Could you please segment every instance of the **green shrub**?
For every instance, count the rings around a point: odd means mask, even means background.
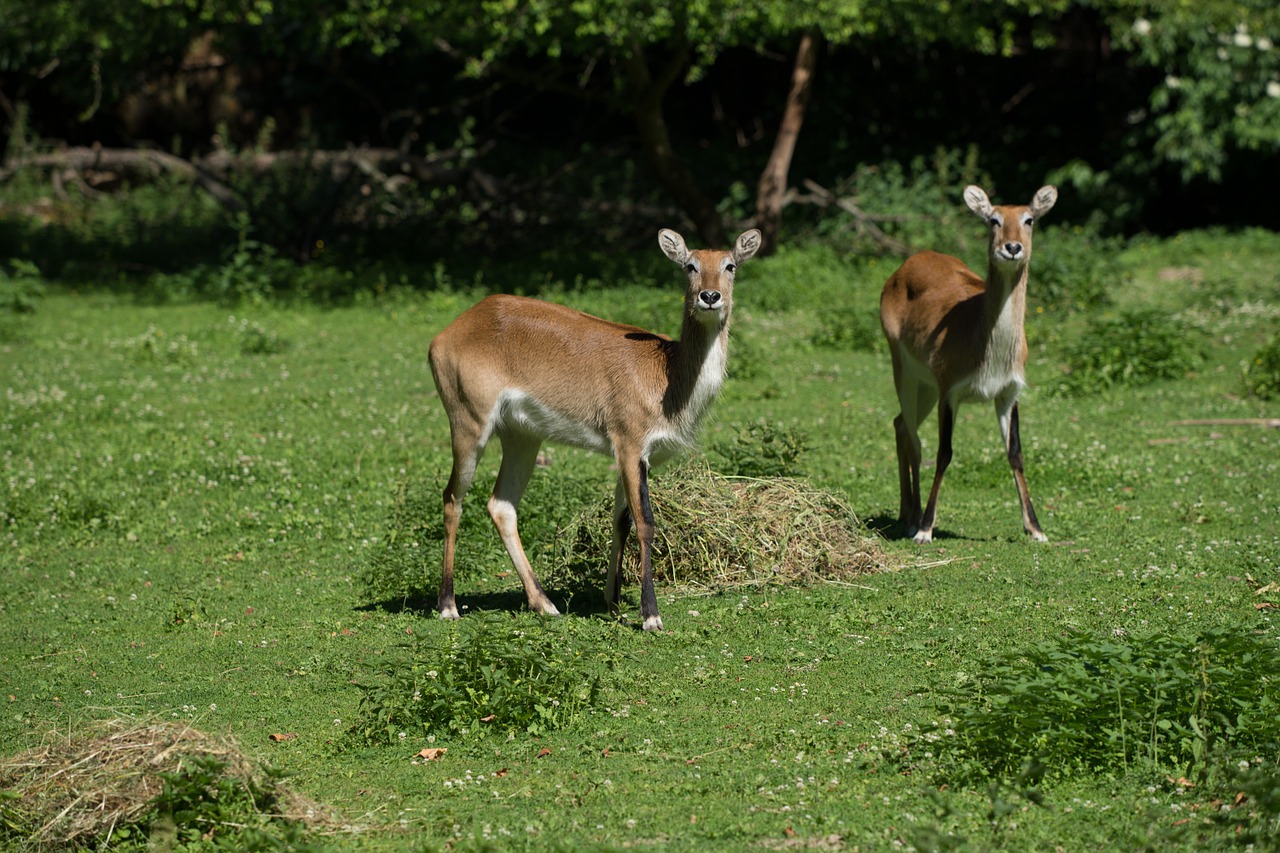
[[[1075,634],[986,661],[965,685],[951,693],[943,708],[949,723],[927,729],[914,744],[914,749],[935,748],[958,778],[1011,776],[1032,764],[1110,773],[1140,765],[1154,772],[1192,777],[1209,773],[1224,764],[1275,754],[1280,747],[1280,649],[1274,641],[1237,627],[1210,629],[1190,638],[1161,635],[1104,639]]]
[[[1068,373],[1058,387],[1059,394],[1076,395],[1114,388],[1140,386],[1157,380],[1182,378],[1204,360],[1200,333],[1166,314],[1153,310],[1124,311],[1119,317],[1102,318],[1092,323],[1074,345],[1069,346],[1067,356]]]
[[[744,334],[735,334],[731,342],[726,376],[731,379],[744,380],[755,379],[768,374],[770,365],[775,357],[775,351],[761,342],[756,334],[748,333]]]
[[[735,292],[735,304],[745,311],[787,313],[802,307],[821,310],[848,304],[868,304],[867,300],[878,300],[879,290],[892,267],[880,259],[860,260],[847,257],[847,250],[819,243],[795,244],[780,245],[777,253],[744,273],[740,284]]]
[[[137,362],[188,366],[195,363],[199,353],[198,344],[183,334],[170,335],[153,325],[149,325],[146,331],[117,343]]]
[[[173,849],[177,846],[203,845],[210,849],[285,849],[303,851],[323,849],[311,841],[303,825],[278,817],[280,808],[276,788],[278,772],[261,783],[252,778],[240,778],[229,771],[229,762],[209,754],[181,757],[175,771],[158,773],[164,784],[163,791],[153,800],[154,810],[139,823],[148,829],[144,835],[131,826],[130,839],[140,843],[140,849]]]
[[[231,317],[228,322],[235,330],[239,339],[241,353],[245,355],[261,355],[278,354],[285,351],[290,345],[286,339],[280,337],[279,334],[245,318],[239,318]]]
[[[1128,276],[1119,263],[1124,240],[1119,237],[1102,237],[1095,231],[1078,228],[1052,228],[1037,235],[1028,290],[1028,299],[1037,306],[1058,312],[1095,310],[1110,304],[1112,291],[1126,285]]]
[[[1280,397],[1280,337],[1275,337],[1262,347],[1244,365],[1244,378],[1247,391],[1251,395],[1268,400]]]
[[[965,186],[976,183],[998,196],[999,190],[978,164],[978,149],[972,146],[964,150],[938,148],[931,157],[917,157],[906,167],[894,161],[861,166],[853,175],[838,184],[833,191],[836,197],[853,201],[860,216],[847,209],[844,215],[827,216],[819,225],[828,235],[859,254],[905,253],[926,248],[958,255],[985,242],[985,231],[964,205],[962,193]],[[1004,199],[1012,204],[1020,200]]]
[[[32,262],[16,259],[9,262],[7,270],[4,265],[0,265],[0,314],[25,314],[34,312],[45,291],[43,277],[38,267]]]
[[[798,461],[808,447],[808,436],[801,428],[761,418],[750,424],[731,424],[729,430],[734,437],[714,443],[712,450],[726,460],[723,472],[728,475],[760,478],[794,476],[798,473]]]
[[[616,644],[605,635],[621,629],[616,623],[573,619],[542,620],[531,615],[475,614],[433,628],[429,634],[406,641],[387,655],[386,665],[373,682],[365,686],[352,736],[367,744],[417,743],[438,738],[475,738],[490,735],[539,734],[569,726],[594,707],[617,660]]]
[[[875,352],[884,344],[884,335],[880,324],[878,307],[873,308],[847,305],[823,312],[817,322],[817,328],[810,339],[814,346],[852,351]]]

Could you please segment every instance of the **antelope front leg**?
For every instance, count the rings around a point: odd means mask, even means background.
[[[914,541],[919,544],[932,542],[933,529],[936,522],[936,510],[943,477],[952,457],[952,442],[956,412],[952,404],[944,400],[938,409],[939,427],[939,445],[935,466],[936,470],[929,498],[919,528],[914,537]]]
[[[1034,510],[1024,472],[1020,437],[1018,404],[1015,399],[1007,410],[1007,414],[998,412],[1001,430],[1006,443],[1008,460],[1012,470],[1020,502],[1023,522],[1025,532],[1038,542],[1047,542],[1048,538],[1041,528]]]
[[[647,481],[649,465],[646,460],[641,459],[628,463],[620,462],[620,475],[627,495],[630,512],[634,522],[640,549],[641,577],[641,605],[642,627],[645,631],[662,631],[663,625],[659,614],[654,586],[652,564],[652,547],[654,535],[654,524]]]

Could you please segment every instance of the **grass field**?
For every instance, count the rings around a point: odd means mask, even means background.
[[[624,586],[625,624],[600,613],[605,554],[588,582],[550,590],[567,615],[547,623],[530,614],[483,505],[499,455],[486,455],[463,525],[459,558],[460,623],[439,622],[429,608],[439,570],[439,496],[449,469],[447,427],[425,361],[430,338],[481,294],[477,289],[395,290],[334,308],[150,300],[51,282],[30,313],[8,312],[0,329],[0,755],[99,736],[101,724],[181,723],[224,738],[317,804],[313,823],[289,824],[188,771],[189,798],[115,829],[111,845],[192,849],[522,849],[1143,850],[1275,849],[1280,832],[1280,689],[1275,606],[1280,605],[1280,429],[1280,402],[1250,395],[1244,372],[1280,331],[1280,235],[1208,232],[1112,248],[1104,303],[1078,310],[1037,302],[1037,261],[1032,263],[1029,386],[1020,406],[1028,479],[1049,544],[1027,540],[991,410],[962,408],[933,545],[914,546],[898,528],[892,381],[874,319],[879,287],[893,266],[798,249],[743,267],[736,294],[730,379],[702,439],[707,465],[727,474],[753,460],[748,434],[794,447],[781,468],[842,499],[880,535],[897,568],[838,583],[698,584],[688,579],[658,587],[665,633],[635,631],[637,588]],[[568,527],[613,491],[609,460],[554,446],[524,500],[521,529],[536,569],[554,577]],[[678,326],[680,274],[666,265],[610,290],[553,282],[548,293],[585,310],[672,334]],[[34,796],[0,800],[0,828],[17,847],[45,822]],[[1070,232],[1046,231],[1036,249],[1046,256],[1073,251]],[[652,484],[656,502],[676,473],[659,469]]]

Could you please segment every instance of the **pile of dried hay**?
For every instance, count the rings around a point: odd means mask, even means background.
[[[105,847],[118,831],[145,819],[166,784],[160,773],[179,773],[185,761],[206,756],[224,765],[222,774],[238,784],[261,790],[269,786],[278,814],[263,816],[295,823],[309,829],[335,829],[339,824],[316,803],[280,786],[277,779],[267,779],[232,743],[179,722],[142,722],[117,719],[95,723],[83,733],[51,735],[46,744],[16,756],[0,759],[0,787],[11,799],[0,805],[4,819],[0,829],[26,836],[28,850]]]
[[[896,568],[898,562],[884,550],[881,538],[865,528],[842,498],[796,479],[728,477],[714,474],[704,462],[694,462],[661,471],[651,479],[651,501],[656,527],[653,561],[655,578],[680,585],[717,589],[773,583],[802,584],[848,581],[868,573]],[[611,548],[612,497],[587,509],[559,534],[557,557],[547,583],[560,588],[582,583],[585,576],[603,574]],[[625,567],[628,583],[638,578],[638,558],[633,534]]]

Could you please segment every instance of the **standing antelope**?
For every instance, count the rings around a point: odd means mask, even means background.
[[[431,342],[429,355],[434,381],[450,422],[453,467],[443,495],[445,528],[442,581],[438,605],[441,618],[458,618],[454,592],[455,544],[463,501],[488,440],[496,434],[502,444],[502,460],[488,509],[523,585],[531,609],[547,615],[560,615],[543,591],[527,559],[517,530],[517,509],[532,472],[541,442],[551,440],[614,456],[617,464],[612,546],[605,588],[605,603],[615,612],[619,603],[624,543],[634,521],[639,542],[642,577],[641,608],[644,630],[662,630],[653,584],[651,556],[654,527],[648,488],[648,468],[693,445],[698,427],[724,381],[733,286],[736,268],[760,249],[761,233],[753,228],[739,236],[733,251],[689,250],[679,233],[664,229],[657,234],[661,250],[688,273],[681,338],[677,341],[631,326],[611,322],[559,305],[508,295],[491,295],[461,315]]]
[[[918,544],[932,541],[940,485],[952,455],[953,430],[959,403],[972,400],[993,401],[1018,493],[1025,531],[1037,541],[1047,541],[1036,518],[1023,471],[1017,398],[1025,382],[1024,368],[1028,352],[1024,328],[1027,283],[1034,221],[1052,208],[1058,197],[1054,186],[1041,187],[1028,206],[993,206],[982,188],[968,185],[963,194],[968,207],[991,228],[986,281],[957,258],[930,250],[909,257],[885,284],[881,297],[881,322],[891,353],[894,379],[901,411],[894,421],[900,482],[900,519]],[[920,425],[939,402],[939,440],[933,484],[925,511],[921,512],[919,468],[921,463]]]

